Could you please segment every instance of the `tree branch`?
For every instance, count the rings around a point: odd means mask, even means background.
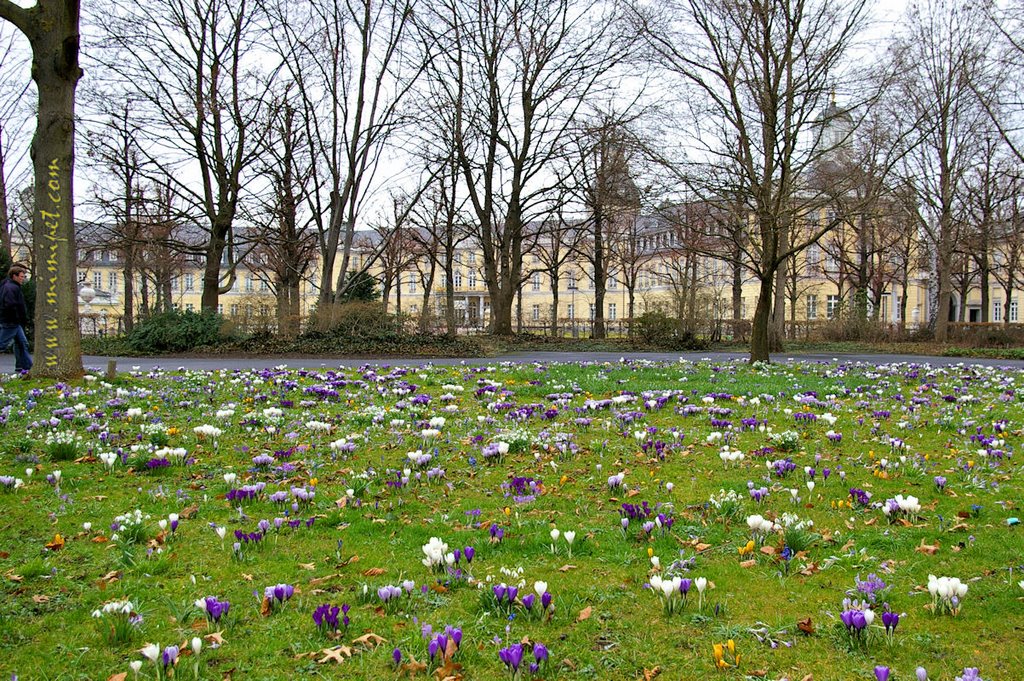
[[[30,37],[32,26],[32,17],[33,9],[29,9],[21,7],[15,4],[10,0],[0,0],[0,19],[4,19],[10,22],[22,32],[26,37]]]

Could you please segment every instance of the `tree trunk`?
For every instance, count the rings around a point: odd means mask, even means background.
[[[421,334],[427,334],[429,331],[429,327],[431,316],[430,301],[436,270],[436,261],[431,256],[427,279],[423,284],[423,289],[422,303],[420,315],[418,322],[418,329]]]
[[[4,165],[5,161],[3,146],[2,129],[0,125],[0,248],[10,259],[13,255],[11,245],[11,239],[9,221],[6,178]]]
[[[766,273],[761,276],[758,298],[752,323],[750,349],[750,362],[762,361],[766,362],[770,361],[771,344],[770,339],[770,326],[772,307],[774,273]]]
[[[552,276],[552,282],[551,286],[552,298],[551,313],[550,328],[552,337],[559,337],[558,309],[559,301],[559,291],[558,276]]]
[[[457,329],[453,275],[453,269],[450,249],[446,255],[445,266],[445,306],[446,328],[447,334],[449,338],[454,338],[457,333]]]
[[[79,2],[75,0],[41,0],[32,8],[22,9],[4,0],[0,4],[0,16],[13,22],[27,37],[32,49],[32,77],[38,89],[37,127],[31,148],[35,179],[34,187],[35,209],[32,222],[33,240],[39,276],[35,309],[35,359],[32,372],[35,377],[67,379],[82,376],[81,342],[77,301],[77,253],[73,206],[75,91],[82,72],[79,66]]]
[[[214,225],[206,251],[203,278],[203,288],[201,298],[201,309],[217,312],[219,303],[221,263],[226,246],[226,238],[231,225],[230,218],[226,225],[218,224]]]
[[[128,256],[126,260],[125,268],[123,272],[124,288],[123,313],[122,320],[125,333],[130,333],[134,327],[134,277],[135,269],[133,256]]]

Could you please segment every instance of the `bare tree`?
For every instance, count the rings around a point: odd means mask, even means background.
[[[433,188],[427,192],[412,214],[412,235],[419,251],[426,257],[428,270],[423,293],[423,313],[420,319],[420,332],[427,332],[429,317],[427,313],[437,267],[441,270],[445,291],[444,296],[445,324],[446,334],[453,338],[457,332],[454,283],[454,267],[456,250],[470,235],[462,213],[462,203],[458,194],[459,172],[451,157],[447,161],[439,160],[445,171],[439,172],[433,180]]]
[[[980,3],[954,0],[928,0],[910,8],[904,30],[894,43],[894,57],[901,69],[900,90],[905,127],[915,127],[924,130],[923,138],[908,157],[909,173],[914,177],[927,213],[923,226],[933,249],[937,286],[929,320],[938,341],[946,341],[952,308],[952,279],[955,249],[960,236],[956,212],[966,189],[965,179],[978,149],[979,133],[983,130],[987,115],[974,87],[988,60],[987,49],[994,36]]]
[[[31,81],[23,76],[29,68],[28,57],[21,48],[22,34],[12,25],[0,23],[0,246],[9,258],[12,254],[11,223],[15,207],[8,202],[9,190],[26,182],[32,169],[23,162],[28,155],[26,146],[19,141],[26,137],[25,130],[31,118],[28,104]]]
[[[309,0],[298,4],[284,0],[260,0],[270,17],[272,41],[297,89],[299,112],[313,159],[313,188],[307,201],[318,233],[321,260],[319,301],[322,305],[343,294],[350,281],[357,281],[350,271],[356,229],[387,144],[408,118],[402,107],[424,67],[423,55],[410,34],[417,4],[416,0]]]
[[[446,0],[434,6],[422,22],[422,31],[434,48],[429,81],[430,93],[454,112],[453,144],[476,221],[477,237],[483,253],[485,279],[491,303],[491,331],[511,335],[514,300],[523,283],[523,249],[527,223],[550,207],[554,188],[544,176],[565,153],[564,146],[582,104],[605,87],[609,68],[624,54],[610,46],[615,21],[603,11],[607,6],[584,5],[576,0],[543,0],[480,2],[473,0]]]
[[[93,186],[94,199],[104,219],[93,238],[121,255],[124,294],[121,322],[126,333],[133,330],[135,318],[135,279],[141,268],[145,227],[143,186],[146,180],[143,156],[138,145],[138,128],[131,116],[132,101],[127,99],[110,108],[102,124],[87,132],[86,141],[88,146],[87,161],[95,170],[97,179]],[[115,99],[105,94],[96,98],[101,102],[111,102]]]
[[[167,0],[153,5],[126,0],[106,0],[98,5],[96,20],[104,28],[106,41],[101,56],[105,68],[121,80],[134,83],[141,98],[140,115],[150,138],[144,146],[151,160],[174,185],[175,192],[186,204],[185,208],[208,233],[203,248],[202,309],[217,311],[220,294],[230,290],[234,280],[234,254],[235,224],[267,130],[264,106],[272,73],[263,72],[249,55],[259,48],[261,35],[255,0]],[[222,273],[222,263],[227,260],[228,270]]]
[[[748,238],[741,241],[744,258],[760,285],[753,321],[750,360],[768,360],[775,279],[790,257],[838,225],[838,221],[826,223],[797,240],[789,231],[798,218],[818,211],[828,197],[809,184],[809,169],[842,142],[842,138],[808,148],[803,139],[841,114],[838,110],[822,121],[829,93],[835,86],[849,48],[864,20],[864,0],[732,3],[715,0],[672,0],[636,12],[637,21],[658,64],[684,82],[700,140],[694,159],[685,172],[691,188],[700,199],[724,205],[740,199],[753,224]],[[831,187],[832,192],[846,191],[845,187]]]
[[[286,92],[270,104],[270,130],[262,171],[270,181],[269,201],[265,201],[263,213],[269,218],[269,225],[251,236],[255,245],[251,259],[264,264],[260,274],[268,279],[267,284],[275,295],[278,334],[286,338],[294,338],[300,330],[301,312],[301,288],[317,252],[316,233],[300,215],[311,189],[312,166],[303,126]]]
[[[579,238],[574,240],[572,249],[578,258],[588,265],[592,276],[594,292],[594,313],[592,337],[605,338],[605,299],[612,255],[607,242],[615,232],[620,222],[632,219],[640,210],[639,191],[630,174],[630,158],[640,145],[627,126],[624,117],[600,113],[594,120],[583,124],[583,130],[574,135],[563,186],[566,192],[581,207],[582,219],[574,226]]]
[[[32,214],[33,244],[38,251],[36,259],[40,283],[35,312],[36,352],[33,374],[41,377],[68,378],[82,375],[80,328],[77,303],[77,275],[73,180],[74,173],[75,93],[82,72],[79,66],[79,0],[38,0],[32,7],[23,7],[9,0],[0,0],[0,18],[10,22],[27,38],[32,51],[32,75],[38,95],[37,126],[31,149],[35,181],[35,209]]]

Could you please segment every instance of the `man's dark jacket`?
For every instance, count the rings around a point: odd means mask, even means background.
[[[27,308],[21,286],[7,276],[0,285],[0,324],[8,325],[15,324],[23,327],[27,326]]]

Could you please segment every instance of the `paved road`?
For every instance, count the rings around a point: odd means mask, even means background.
[[[597,362],[616,362],[622,358],[658,361],[693,361],[708,360],[719,362],[746,360],[747,354],[742,352],[666,353],[639,352],[635,353],[594,352],[565,353],[561,352],[523,352],[487,358],[389,358],[385,359],[304,357],[275,357],[243,358],[212,356],[208,357],[174,357],[142,358],[85,356],[83,362],[85,367],[103,370],[110,359],[116,360],[118,371],[126,371],[137,367],[143,371],[157,367],[168,369],[182,368],[204,370],[265,368],[284,365],[290,368],[320,369],[369,365],[382,366],[461,365],[476,365],[501,362],[524,363],[539,362],[543,363],[588,361]],[[1024,369],[1024,360],[967,359],[913,355],[875,354],[832,354],[824,353],[790,354],[783,353],[772,358],[777,362],[828,362],[837,360],[843,362],[863,362],[877,364],[897,362],[928,363],[937,366],[948,366],[960,363]]]

